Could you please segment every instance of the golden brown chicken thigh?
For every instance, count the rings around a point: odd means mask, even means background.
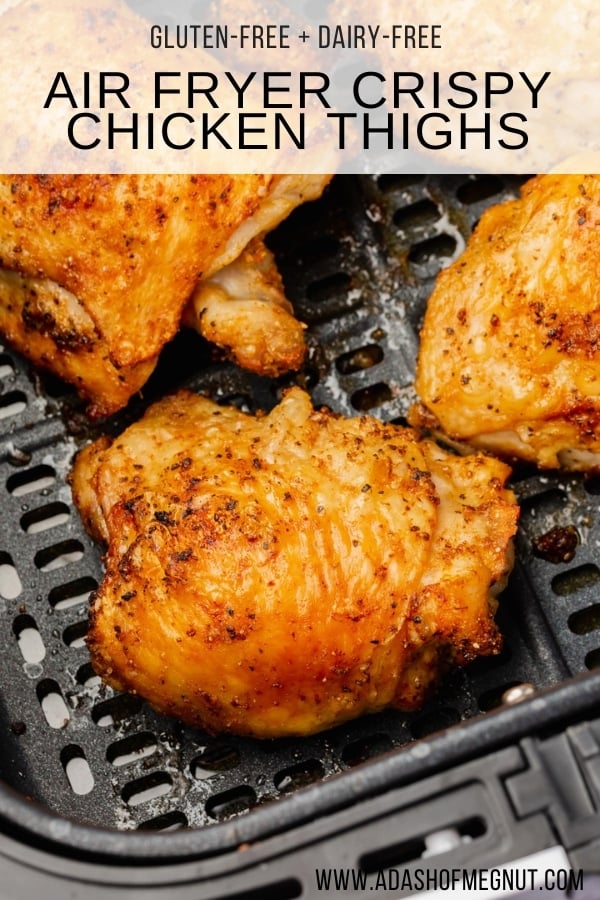
[[[481,456],[454,458],[430,442],[418,442],[413,432],[365,417],[347,420],[313,408],[307,393],[292,387],[269,415],[253,417],[184,391],[161,401],[112,443],[107,437],[88,446],[77,458],[73,474],[73,495],[90,532],[108,544],[105,579],[94,598],[88,643],[94,667],[117,689],[137,692],[158,709],[211,731],[229,731],[262,737],[310,733],[388,706],[412,710],[420,705],[446,667],[499,651],[502,642],[493,619],[498,592],[511,565],[510,547],[518,511],[512,495],[503,485],[509,470],[503,463]]]
[[[329,176],[188,176],[180,175],[0,176],[0,331],[12,345],[37,363],[73,383],[89,402],[92,415],[105,415],[118,409],[142,386],[155,365],[162,346],[176,334],[185,305],[200,280],[209,278],[235,261],[252,239],[273,227],[299,203],[319,196]],[[228,310],[227,340],[220,341],[231,354],[259,373],[273,375],[300,367],[305,351],[301,325],[296,321],[279,285],[279,295],[263,291],[260,320],[254,325],[261,338],[254,341],[254,354],[248,349],[246,311],[233,303]],[[213,318],[204,316],[196,298],[196,314],[189,317],[206,336],[219,342],[221,332],[211,327]],[[237,279],[224,299],[235,297],[236,283],[245,298],[248,284]],[[270,261],[271,283],[279,278]]]
[[[520,198],[487,209],[461,257],[439,275],[428,306],[422,333],[416,387],[422,405],[411,413],[411,422],[442,431],[450,438],[505,455],[532,461],[543,467],[594,468],[600,466],[600,175],[542,175],[525,183]]]

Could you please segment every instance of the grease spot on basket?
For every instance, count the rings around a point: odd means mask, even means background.
[[[34,663],[24,662],[23,665],[23,670],[28,678],[34,680],[40,677],[43,672],[43,666],[38,663]]]

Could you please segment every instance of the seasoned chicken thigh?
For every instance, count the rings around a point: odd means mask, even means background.
[[[256,418],[184,391],[159,402],[114,442],[105,437],[86,447],[77,458],[72,476],[74,497],[90,533],[107,543],[106,576],[94,598],[88,642],[94,667],[116,689],[136,692],[158,709],[213,732],[228,731],[261,737],[309,734],[362,714],[391,706],[408,710],[419,706],[447,667],[500,651],[501,639],[493,619],[497,594],[511,565],[511,543],[518,512],[513,496],[503,485],[509,471],[505,464],[481,455],[455,458],[430,442],[419,442],[412,431],[364,417],[347,420],[312,408],[308,395],[293,387],[271,413]]]
[[[155,366],[161,347],[175,335],[185,306],[199,281],[210,278],[236,260],[251,240],[278,224],[297,204],[319,196],[330,176],[75,175],[67,176],[0,176],[0,331],[13,346],[37,363],[76,385],[94,415],[105,415],[118,409],[141,387]],[[228,310],[227,350],[257,372],[272,375],[300,367],[305,351],[301,325],[295,320],[279,286],[279,293],[263,291],[260,319],[255,322],[254,354],[248,347],[247,312],[234,302]],[[199,298],[189,319],[201,332],[218,340],[221,333],[212,328],[212,316],[203,317]],[[246,300],[248,283],[230,278],[229,300],[239,291]],[[271,261],[271,283],[279,278]]]
[[[526,182],[520,198],[491,207],[484,213],[462,256],[439,275],[428,306],[422,332],[416,387],[422,405],[412,411],[410,422],[443,432],[452,439],[508,456],[533,461],[542,467],[595,468],[600,465],[600,175],[543,175]]]

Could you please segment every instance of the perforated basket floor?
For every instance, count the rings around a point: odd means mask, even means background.
[[[0,583],[2,744],[0,748],[0,776],[19,793],[72,820],[117,829],[199,827],[249,816],[268,803],[285,804],[294,792],[392,750],[399,751],[426,736],[500,706],[509,688],[525,684],[525,691],[557,684],[600,665],[600,604],[597,600],[600,480],[516,472],[514,485],[523,507],[516,569],[500,605],[499,621],[506,639],[503,654],[449,674],[436,698],[419,714],[388,713],[367,717],[311,739],[261,742],[210,736],[155,714],[136,697],[114,694],[93,675],[85,645],[88,595],[102,578],[101,554],[85,533],[72,504],[66,476],[75,449],[90,435],[80,408],[64,386],[31,374],[28,365],[6,349],[0,356],[0,495]],[[301,208],[270,238],[298,316],[308,324],[309,361],[296,380],[310,389],[315,402],[349,415],[367,411],[386,420],[401,421],[413,396],[411,386],[419,322],[436,273],[459,252],[484,207],[516,192],[517,181],[490,177],[390,176],[381,179],[338,177],[322,200]],[[274,382],[250,376],[215,358],[197,336],[183,335],[167,350],[144,398],[108,426],[115,429],[136,415],[144,403],[184,381],[220,400],[253,409],[274,405],[280,389],[293,379]],[[570,561],[552,562],[557,535],[574,548]]]

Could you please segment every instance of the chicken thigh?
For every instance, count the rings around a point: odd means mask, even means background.
[[[416,386],[422,404],[411,412],[411,423],[444,433],[451,439],[508,456],[532,461],[542,467],[597,468],[600,464],[600,175],[541,175],[526,182],[520,198],[491,207],[483,215],[460,258],[439,275],[428,305],[422,332]]]
[[[252,239],[274,227],[298,204],[319,196],[330,176],[107,175],[17,176],[0,175],[0,333],[25,356],[74,384],[89,403],[92,416],[108,415],[122,406],[143,385],[156,364],[161,347],[177,332],[184,308],[199,282],[210,278],[236,260]],[[247,312],[234,303],[227,310],[227,333],[213,325],[214,316],[203,316],[202,302],[197,295],[188,319],[200,332],[222,344],[232,356],[261,374],[275,375],[300,367],[305,351],[301,328],[283,294],[273,262],[255,248],[253,257],[246,255],[246,269],[262,260],[259,278],[279,287],[261,291],[260,318],[254,322],[255,341],[248,349]],[[247,296],[248,279],[229,278],[229,292],[221,300]],[[221,303],[219,321],[225,315]]]
[[[78,454],[72,477],[74,498],[89,531],[107,544],[106,576],[93,601],[88,643],[94,668],[116,689],[136,692],[158,709],[211,732],[226,731],[262,737],[309,734],[388,706],[409,710],[419,707],[447,667],[500,651],[501,639],[494,621],[496,598],[511,565],[511,540],[516,527],[517,508],[513,495],[503,486],[509,470],[502,462],[481,455],[457,458],[407,430],[366,417],[347,419],[313,409],[307,393],[292,387],[273,411],[257,418],[185,391],[160,401],[117,439],[101,438]]]

